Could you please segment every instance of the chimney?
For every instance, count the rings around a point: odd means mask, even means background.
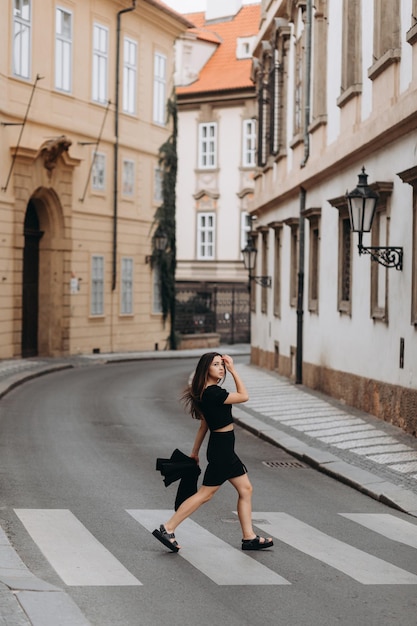
[[[205,17],[206,21],[221,20],[219,19],[235,16],[240,9],[241,9],[243,0],[207,0],[207,5]]]

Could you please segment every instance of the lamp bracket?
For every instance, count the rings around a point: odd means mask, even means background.
[[[255,281],[255,283],[263,287],[266,287],[270,288],[272,285],[272,280],[270,276],[251,276],[250,279]]]
[[[359,254],[369,254],[372,260],[377,262],[387,268],[394,268],[401,271],[402,270],[403,254],[403,247],[380,247],[376,246],[372,247],[365,247],[360,244],[358,246]]]

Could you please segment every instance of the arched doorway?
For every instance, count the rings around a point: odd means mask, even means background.
[[[52,188],[38,187],[29,199],[26,209],[24,221],[24,238],[22,284],[21,357],[46,356],[58,356],[65,354],[68,335],[68,301],[65,297],[65,254],[70,249],[64,234],[64,221],[62,207],[56,192]]]
[[[24,222],[24,240],[23,263],[22,296],[22,318],[21,351],[22,357],[26,357],[37,356],[38,352],[39,286],[39,243],[43,233],[40,229],[39,224],[39,220],[34,202],[29,201]]]

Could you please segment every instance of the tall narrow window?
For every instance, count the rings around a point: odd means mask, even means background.
[[[341,89],[341,95],[338,101],[338,105],[340,106],[354,95],[361,92],[362,84],[361,69],[362,71],[361,32],[361,4],[360,0],[343,0],[343,17],[342,40],[342,66]]]
[[[137,46],[136,42],[126,37],[124,39],[123,92],[123,111],[127,113],[134,114],[136,110],[136,87],[137,65]]]
[[[299,258],[298,249],[298,242],[299,226],[298,219],[293,219],[287,222],[290,226],[291,230],[290,251],[290,306],[294,308],[297,304],[298,273],[298,262]]]
[[[240,246],[240,250],[244,249],[248,243],[249,234],[251,230],[251,218],[248,212],[241,212],[241,229]]]
[[[304,93],[304,53],[303,38],[300,36],[297,40],[295,46],[295,69],[294,92],[294,135],[299,135],[303,132]]]
[[[160,205],[163,201],[163,169],[158,166],[154,168],[154,202]]]
[[[134,194],[134,161],[127,159],[123,159],[122,176],[122,195],[128,198],[133,198]]]
[[[274,316],[279,317],[281,316],[281,246],[282,226],[280,225],[275,227],[274,232],[274,265],[273,288],[273,310]]]
[[[388,270],[383,266],[378,263],[372,262],[371,265],[371,315],[373,319],[377,319],[388,322],[388,300],[387,296],[388,274]],[[377,210],[373,219],[371,236],[372,238],[372,246],[387,246],[387,227],[388,229],[387,216],[385,210]]]
[[[98,24],[94,24],[93,29],[93,61],[92,84],[92,97],[95,102],[106,103],[108,99],[108,55],[109,51],[108,36],[108,29]]]
[[[416,328],[417,324],[417,165],[411,168],[398,174],[402,181],[412,186],[412,221],[410,225],[411,229],[412,245],[411,272],[411,322]],[[417,6],[415,2],[412,9],[416,11],[415,15],[417,24]]]
[[[92,255],[91,276],[91,299],[90,312],[92,316],[99,316],[104,314],[104,257],[100,255]]]
[[[339,212],[339,237],[338,290],[338,311],[351,314],[351,288],[352,266],[352,238],[350,222],[346,209]]]
[[[92,186],[93,190],[100,191],[105,191],[105,155],[100,153],[96,153],[94,159],[92,171]]]
[[[200,260],[213,260],[215,251],[215,213],[198,213],[197,218],[197,258]]]
[[[401,26],[400,22],[401,14],[400,0],[374,0],[374,22],[373,53],[374,63],[368,70],[368,77],[372,80],[375,78],[391,64],[399,61],[401,57]]]
[[[242,162],[243,167],[254,167],[256,164],[256,121],[252,119],[243,120],[243,139],[242,143],[243,147]]]
[[[129,257],[121,258],[121,315],[133,315],[133,259]]]
[[[167,61],[166,56],[159,53],[155,53],[154,58],[154,81],[153,104],[153,121],[158,124],[165,125],[166,123],[166,67]]]
[[[309,209],[306,213],[306,217],[309,222],[309,253],[308,286],[308,306],[310,312],[318,312],[319,290],[320,256],[320,216],[321,212],[319,208],[317,209]]]
[[[13,75],[26,79],[30,78],[31,39],[31,0],[14,0],[13,9]]]
[[[199,123],[199,155],[198,164],[200,169],[211,169],[216,167],[217,157],[217,123]]]
[[[66,10],[57,7],[56,12],[56,34],[55,57],[55,88],[66,92],[71,92],[72,62],[72,14]]]
[[[268,231],[262,231],[262,266],[261,268],[262,276],[268,276],[268,265],[269,243],[269,235]],[[261,313],[267,313],[268,296],[269,290],[264,287],[261,290]]]
[[[162,306],[161,281],[160,283],[160,272],[159,267],[155,266],[153,270],[153,287],[152,310],[153,314],[162,314],[163,311]]]

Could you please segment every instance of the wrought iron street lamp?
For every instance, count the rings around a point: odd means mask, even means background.
[[[398,270],[402,270],[403,247],[379,246],[364,247],[362,243],[364,232],[370,232],[372,225],[379,196],[367,183],[368,176],[365,172],[365,168],[362,166],[362,170],[358,177],[358,185],[354,190],[346,194],[348,206],[351,229],[354,232],[358,232],[359,236],[358,250],[360,255],[365,254],[369,254],[373,260],[388,268],[394,267]]]
[[[257,250],[253,244],[252,238],[249,238],[246,247],[241,251],[243,256],[244,268],[248,271],[249,277],[249,284],[252,280],[263,287],[271,287],[272,281],[270,276],[253,276],[252,273],[256,266]]]
[[[159,224],[153,236],[153,241],[155,249],[160,251],[164,251],[166,248],[168,241],[168,236],[160,225]]]

